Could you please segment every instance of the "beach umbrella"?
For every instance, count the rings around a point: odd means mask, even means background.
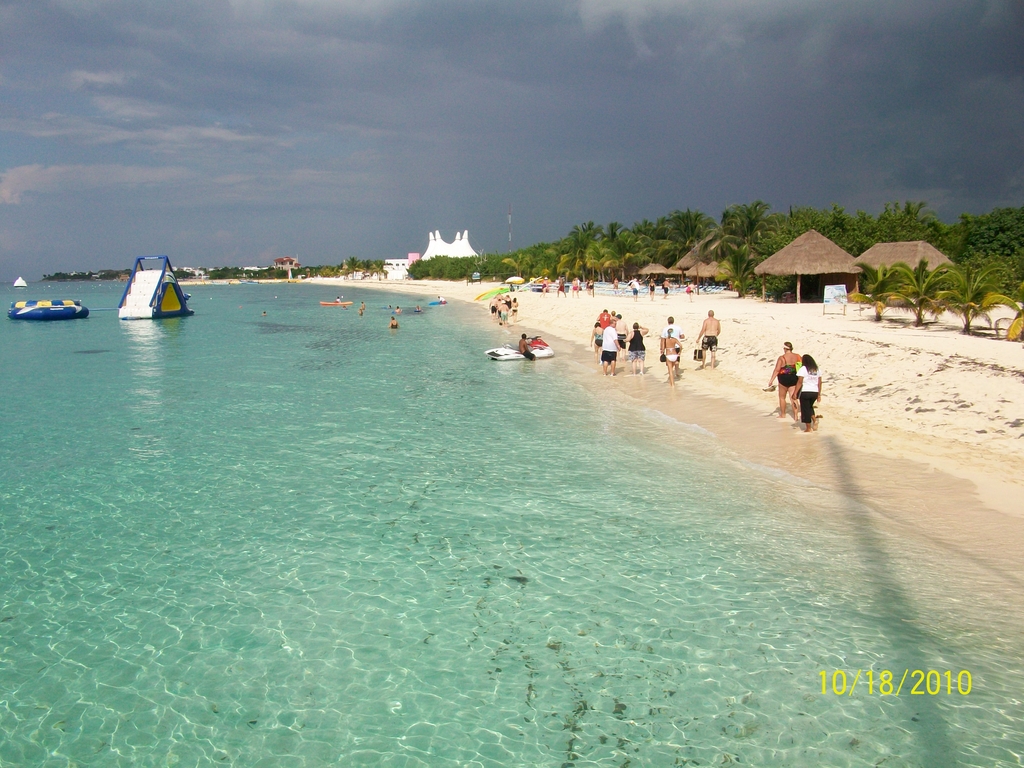
[[[507,285],[503,285],[496,288],[491,289],[475,297],[474,301],[477,301],[487,299],[499,294],[508,292],[511,288]]]
[[[689,277],[703,278],[701,277],[713,277],[717,275],[719,271],[719,263],[714,261],[709,263],[698,262],[684,272]]]
[[[684,273],[701,261],[698,256],[698,247],[695,246],[675,264],[675,267],[683,271]]]
[[[652,263],[638,270],[638,274],[646,276],[660,274],[664,274],[668,271],[667,268],[657,263]]]
[[[524,278],[520,276],[512,276],[505,280],[505,283],[518,285],[522,284],[526,282]]]

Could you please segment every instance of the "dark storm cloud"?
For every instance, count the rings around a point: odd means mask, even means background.
[[[260,254],[304,252],[312,262],[336,262],[347,256],[383,256],[424,248],[426,231],[468,229],[477,248],[502,248],[506,205],[515,205],[517,244],[558,237],[582,219],[633,221],[692,206],[716,215],[728,204],[762,198],[776,206],[832,204],[875,211],[891,198],[927,199],[943,217],[1021,202],[1024,100],[1021,3],[711,2],[584,0],[574,3],[420,2],[339,2],[323,0],[148,3],[83,0],[7,2],[0,9],[0,271],[31,271],[15,265],[34,259],[39,270],[90,265],[112,253],[175,251],[192,263],[254,262]]]

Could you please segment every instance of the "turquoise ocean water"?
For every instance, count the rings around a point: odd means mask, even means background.
[[[416,300],[345,287],[346,298],[367,301],[367,315],[317,305],[338,293],[334,287],[240,285],[192,287],[195,317],[159,322],[119,322],[112,311],[67,323],[0,322],[3,439],[0,443],[0,766],[818,766],[1020,765],[1024,751],[1024,643],[980,582],[956,583],[948,556],[891,538],[851,500],[732,458],[706,432],[595,394],[562,358],[530,365],[491,363],[480,352],[503,339],[494,328],[467,322],[465,307],[431,308],[390,333],[383,305]],[[120,286],[92,285],[0,290],[0,297],[80,297],[92,308],[116,306]],[[879,695],[877,677],[885,670],[939,670],[939,693]],[[865,670],[852,694],[833,672]],[[959,671],[971,672],[971,693],[957,693]]]

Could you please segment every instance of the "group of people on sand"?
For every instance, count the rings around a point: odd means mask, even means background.
[[[598,317],[592,332],[592,342],[596,359],[601,362],[603,375],[614,376],[617,362],[628,356],[633,375],[645,375],[646,345],[644,339],[650,331],[635,321],[630,328],[620,313],[611,313],[605,308]],[[660,359],[667,367],[669,385],[674,387],[682,354],[682,342],[685,338],[682,328],[675,323],[675,318],[670,316],[660,336]],[[696,341],[700,346],[700,352],[694,357],[701,360],[701,370],[709,363],[714,369],[721,324],[710,310],[698,333]]]
[[[815,413],[814,407],[822,395],[822,374],[814,358],[809,355],[800,356],[793,351],[793,344],[787,340],[783,346],[783,354],[778,357],[766,390],[771,391],[777,381],[779,401],[779,419],[786,419],[787,403],[792,408],[792,418],[797,421],[797,402],[800,407],[799,419],[802,431],[808,432],[817,430],[820,416]]]
[[[681,327],[675,323],[675,318],[669,315],[666,326],[661,332],[661,360],[667,366],[669,386],[674,387],[682,354],[682,342],[686,339]],[[714,315],[714,310],[709,310],[707,318],[703,322],[695,341],[698,346],[693,357],[701,361],[700,371],[710,363],[711,368],[715,369],[719,335],[721,331],[721,323]]]
[[[489,304],[492,320],[496,320],[500,326],[506,326],[516,322],[518,318],[518,312],[519,308],[518,301],[515,297],[510,297],[506,294],[502,294],[492,298]]]

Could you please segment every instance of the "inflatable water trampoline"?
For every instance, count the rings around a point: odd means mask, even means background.
[[[89,317],[89,310],[78,301],[70,300],[31,300],[12,303],[8,313],[9,319],[24,320],[39,320],[43,321],[66,320],[84,318]]]

